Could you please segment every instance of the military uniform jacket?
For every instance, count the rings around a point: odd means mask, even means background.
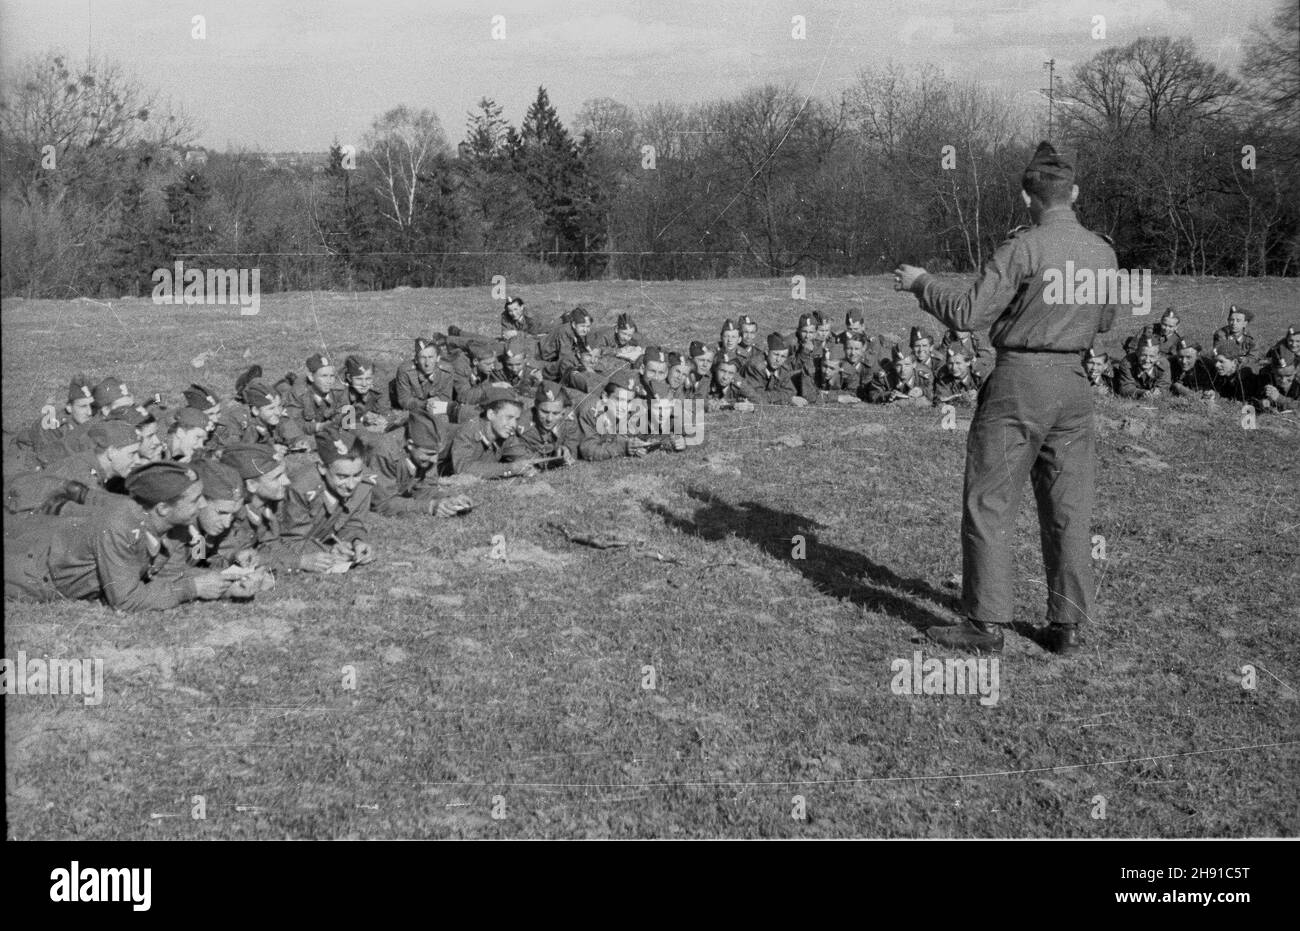
[[[252,527],[236,512],[230,526],[225,532],[215,535],[204,534],[196,525],[172,528],[165,537],[172,552],[183,553],[187,564],[194,566],[202,566],[212,569],[223,569],[233,564],[235,555],[243,550],[255,548],[256,540]]]
[[[246,408],[240,407],[223,412],[208,444],[215,447],[246,443],[253,443],[271,446],[278,444],[288,447],[301,440],[305,434],[297,422],[284,415],[274,427],[269,427],[256,418]]]
[[[491,427],[484,417],[474,421],[458,424],[455,428],[447,451],[440,460],[440,472],[445,475],[468,474],[487,479],[502,477],[513,468],[504,458],[506,441],[497,441],[492,435]]]
[[[724,387],[714,382],[710,376],[706,376],[697,383],[695,397],[707,399],[709,406],[715,409],[720,408],[726,409],[734,406],[739,401],[745,401],[753,403],[752,393],[739,376],[735,377],[730,384]]]
[[[1256,391],[1257,378],[1251,369],[1239,367],[1231,376],[1221,376],[1215,373],[1214,380],[1215,391],[1222,397],[1232,400],[1243,402],[1261,393]]]
[[[569,370],[580,367],[580,356],[588,347],[586,339],[577,335],[573,330],[571,325],[566,324],[551,333],[543,342],[541,347],[542,359],[546,364],[544,372],[548,379],[559,381]]]
[[[1109,366],[1095,376],[1087,375],[1088,383],[1096,394],[1105,395],[1112,395],[1114,392],[1114,374],[1113,367]]]
[[[1199,396],[1202,392],[1215,390],[1215,374],[1206,360],[1198,359],[1190,369],[1183,368],[1180,360],[1175,359],[1171,366],[1170,387],[1171,393],[1177,396]]]
[[[340,424],[342,415],[341,410],[346,404],[346,391],[336,387],[325,395],[320,394],[313,385],[303,379],[289,388],[285,404],[286,414],[306,434],[313,435],[323,426],[329,424]]]
[[[393,383],[393,391],[398,408],[410,412],[424,410],[429,399],[435,399],[448,403],[447,416],[454,421],[458,415],[460,406],[455,397],[456,376],[450,367],[440,359],[433,375],[425,375],[414,361],[405,362],[399,368]]]
[[[741,374],[754,400],[767,403],[787,404],[798,394],[793,380],[794,373],[788,361],[778,370],[774,372],[767,368],[766,355],[757,355],[755,359],[746,365]]]
[[[197,597],[193,582],[185,576],[185,561],[149,528],[146,511],[132,499],[122,498],[112,504],[74,518],[56,520],[46,545],[43,541],[25,554],[34,565],[44,557],[46,571],[37,581],[50,585],[48,597],[75,600],[100,598],[113,609],[127,612],[168,609]]]
[[[1163,359],[1157,359],[1154,368],[1149,372],[1142,371],[1136,357],[1128,357],[1117,367],[1116,391],[1121,397],[1136,399],[1145,398],[1149,392],[1156,390],[1166,391],[1170,389],[1171,381],[1167,366]]]
[[[746,366],[757,357],[760,363],[763,357],[763,353],[757,351],[757,346],[746,346],[742,344],[737,346],[733,353],[737,358],[740,371],[743,372]]]
[[[581,402],[574,410],[580,433],[579,454],[583,460],[600,461],[628,455],[628,437],[615,432],[614,416],[606,410],[606,398],[593,396]]]
[[[852,363],[842,358],[834,361],[835,367],[826,369],[825,385],[828,391],[839,393],[848,393],[865,399],[867,386],[875,375],[876,371],[865,358],[856,363]]]
[[[298,543],[285,540],[280,533],[281,523],[280,512],[283,502],[269,503],[256,503],[249,501],[241,508],[232,524],[232,533],[238,533],[239,540],[248,539],[252,541],[232,549],[232,553],[249,546],[256,548],[261,563],[275,570],[288,571],[297,570],[301,553]]]
[[[989,328],[992,345],[999,350],[1074,352],[1081,355],[1092,344],[1096,333],[1109,330],[1114,320],[1116,305],[1097,303],[1051,304],[1045,300],[1049,279],[1045,272],[1055,269],[1064,277],[1067,259],[1076,267],[1097,270],[1117,269],[1115,252],[1103,238],[1080,225],[1072,209],[1064,206],[1043,211],[1038,225],[1017,230],[987,259],[979,279],[964,293],[942,285],[933,275],[921,274],[912,289],[920,296],[920,305],[950,329],[978,331]]]
[[[415,512],[427,513],[429,499],[435,496],[437,472],[436,462],[423,470],[411,459],[406,449],[405,431],[391,431],[379,439],[367,452],[366,467],[375,471],[376,477],[371,499],[371,510],[386,516]],[[443,446],[450,439],[451,425],[442,416],[436,421],[447,430]]]
[[[527,335],[536,335],[542,332],[542,326],[532,315],[525,310],[521,317],[516,318],[510,315],[508,311],[502,310],[500,317],[501,327],[517,330]]]
[[[502,454],[504,460],[508,462],[536,458],[550,458],[560,455],[561,448],[567,448],[574,459],[578,459],[581,434],[575,418],[571,416],[566,416],[558,422],[554,430],[543,430],[534,419],[524,431],[506,442]]]
[[[1270,401],[1264,393],[1265,386],[1272,383],[1271,379],[1267,381],[1261,381],[1257,388],[1257,395],[1255,401],[1256,407],[1261,410],[1270,409],[1274,411],[1295,411],[1300,410],[1300,378],[1295,378],[1285,393],[1279,389],[1279,398]]]
[[[498,365],[489,376],[490,381],[508,384],[519,396],[528,396],[533,394],[542,381],[542,374],[540,370],[526,362],[517,376],[511,376],[503,365]]]
[[[329,490],[314,461],[303,464],[294,471],[285,499],[279,506],[279,538],[287,546],[301,554],[315,543],[327,549],[335,542],[349,543],[367,536],[366,516],[369,511],[373,489],[373,476],[361,482],[346,501],[340,500]]]
[[[1156,342],[1163,356],[1168,356],[1173,353],[1177,344],[1183,337],[1177,330],[1166,327],[1162,324],[1156,324],[1151,327],[1149,337]],[[1123,348],[1126,354],[1137,353],[1140,333],[1131,336],[1124,341]]]
[[[91,508],[118,502],[124,495],[114,493],[105,488],[108,478],[102,473],[96,452],[81,452],[51,463],[42,469],[39,474],[48,478],[66,481],[76,481],[86,486],[88,490],[84,503]]]
[[[367,414],[374,414],[386,416],[392,412],[392,406],[388,397],[377,389],[372,387],[363,395],[358,395],[351,387],[347,387],[345,391],[346,397],[345,403],[353,406],[357,425],[360,425],[363,416]]]
[[[926,379],[922,373],[929,367],[916,365],[911,377],[905,380],[899,378],[894,370],[878,372],[867,387],[867,399],[874,403],[891,403],[895,401],[931,402],[933,398],[933,377]],[[916,398],[910,398],[910,390],[920,387],[922,394]]]
[[[964,406],[969,404],[969,400],[962,396],[969,392],[977,392],[982,384],[982,379],[972,368],[963,379],[957,379],[951,371],[945,366],[936,378],[933,391],[935,404],[950,403]]]
[[[1255,367],[1259,361],[1255,337],[1245,328],[1240,335],[1233,337],[1229,328],[1226,326],[1214,331],[1212,347],[1217,347],[1224,342],[1231,342],[1236,344],[1240,351],[1239,366]]]
[[[1271,347],[1266,355],[1265,362],[1270,368],[1279,368],[1285,366],[1296,366],[1300,361],[1300,355],[1288,349],[1284,338]]]

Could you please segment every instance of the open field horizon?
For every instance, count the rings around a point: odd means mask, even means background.
[[[117,615],[100,605],[6,603],[5,655],[104,658],[104,703],[88,707],[72,696],[5,698],[8,838],[547,837],[988,837],[1295,836],[1300,829],[1296,781],[1300,522],[1297,417],[1262,416],[1246,430],[1233,403],[1098,401],[1098,612],[1078,655],[1053,657],[1018,635],[1008,639],[996,705],[969,696],[895,695],[892,661],[944,655],[918,634],[956,609],[962,469],[970,411],[958,410],[957,430],[941,430],[939,412],[835,404],[709,415],[702,445],[679,455],[580,465],[524,481],[473,485],[474,512],[462,519],[372,518],[379,562],[338,577],[289,576],[249,604],[197,603],[154,615]],[[264,294],[257,317],[230,306],[157,307],[147,299],[1,301],[5,430],[26,426],[77,370],[171,397],[195,380],[228,397],[235,376],[255,361],[274,379],[319,350],[372,355],[385,378],[410,355],[412,338],[449,326],[494,334],[500,306],[486,288]],[[789,278],[704,281],[595,281],[512,287],[546,321],[581,302],[602,326],[630,311],[647,343],[715,342],[722,319],[748,312],[764,332],[791,331],[797,312],[863,310],[869,331],[905,338],[911,325],[938,327],[884,277],[807,280],[807,301],[791,301]],[[1187,334],[1207,344],[1233,302],[1256,312],[1250,328],[1266,348],[1300,318],[1298,280],[1155,278],[1150,316],[1121,318],[1107,341],[1111,348],[1173,303]],[[1016,532],[1017,622],[1041,623],[1044,596],[1033,505],[1022,504]],[[628,536],[633,545],[601,551],[572,542],[550,525]],[[1255,689],[1242,688],[1244,666],[1260,669]],[[355,668],[356,689],[341,687],[342,667]],[[190,817],[201,794],[206,818]],[[807,820],[791,818],[801,796]]]

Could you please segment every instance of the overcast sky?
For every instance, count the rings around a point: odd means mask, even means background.
[[[1270,19],[1278,0],[751,0],[145,0],[0,0],[0,63],[7,72],[21,58],[58,48],[82,59],[89,49],[118,62],[198,117],[201,144],[214,148],[323,151],[333,139],[357,142],[376,115],[399,104],[434,108],[453,144],[464,136],[466,114],[482,96],[494,97],[517,126],[541,83],[570,126],[584,99],[609,96],[634,108],[661,100],[682,103],[721,98],[769,81],[792,83],[804,93],[829,94],[848,86],[864,66],[935,64],[954,78],[976,78],[1032,101],[1046,81],[1045,59],[1066,70],[1108,45],[1122,46],[1143,35],[1189,36],[1205,57],[1235,72],[1252,24]],[[191,39],[192,16],[206,17],[206,40]],[[805,17],[807,40],[791,39],[793,16]],[[1092,39],[1093,16],[1105,16],[1106,39]],[[493,15],[505,19],[505,40],[491,38]]]

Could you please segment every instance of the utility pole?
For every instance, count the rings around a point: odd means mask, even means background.
[[[1050,142],[1052,135],[1054,95],[1054,68],[1055,62],[1053,58],[1043,63],[1049,72],[1049,86],[1041,91],[1047,95],[1049,107],[1047,129],[1047,137]]]

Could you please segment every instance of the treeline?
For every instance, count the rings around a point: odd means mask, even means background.
[[[95,60],[78,69],[51,53],[10,76],[0,110],[0,294],[57,297],[149,294],[153,270],[181,261],[211,267],[259,267],[263,290],[482,284],[498,274],[518,283],[574,278],[662,278],[871,274],[907,260],[962,272],[977,268],[1022,216],[1018,176],[1038,139],[1047,135],[1045,102],[1028,109],[975,83],[959,83],[928,69],[866,71],[834,98],[807,98],[793,87],[763,86],[723,101],[686,107],[662,103],[637,112],[609,98],[587,101],[572,128],[564,127],[542,87],[519,127],[507,124],[496,101],[481,99],[454,147],[434,112],[398,106],[377,118],[364,138],[346,146],[336,139],[321,164],[280,165],[252,152],[195,153],[193,122],[149,96],[111,64]],[[1300,25],[1295,4],[1284,4],[1270,26],[1255,33],[1242,75],[1231,76],[1199,56],[1188,40],[1145,38],[1097,53],[1058,85],[1051,136],[1079,165],[1082,221],[1114,238],[1122,264],[1172,275],[1295,275],[1300,267]]]

